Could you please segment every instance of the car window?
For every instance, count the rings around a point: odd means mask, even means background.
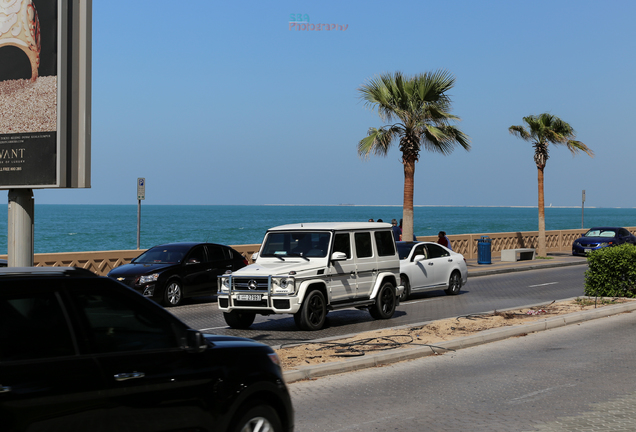
[[[359,258],[373,257],[373,253],[371,239],[371,234],[368,232],[361,232],[359,233],[355,233],[354,236],[356,251],[356,256]]]
[[[625,229],[621,228],[619,231],[619,235],[622,237],[625,237],[629,235],[629,232]]]
[[[335,236],[334,243],[333,252],[344,252],[349,260],[352,256],[351,253],[350,234],[348,233],[337,233]]]
[[[408,258],[409,254],[413,248],[414,244],[415,243],[405,242],[401,242],[397,244],[397,248],[400,260]]]
[[[169,246],[163,246],[151,248],[132,261],[135,263],[151,264],[170,263],[177,263],[182,261],[187,250],[184,246],[171,245]]]
[[[395,243],[393,235],[391,231],[375,231],[374,234],[379,256],[391,256],[395,255]]]
[[[198,246],[195,246],[191,251],[186,258],[186,262],[192,264],[201,263],[206,261],[206,256],[204,247],[202,245]]]
[[[616,236],[616,234],[614,230],[603,230],[597,229],[595,230],[591,230],[587,232],[584,236],[587,237],[607,237],[611,238]]]
[[[227,259],[224,250],[225,249],[220,246],[208,245],[208,247],[207,245],[209,261],[211,262],[220,261]]]
[[[0,298],[0,362],[5,361],[29,360],[74,355],[75,351],[71,331],[56,293],[49,293],[17,295],[7,298]]]
[[[426,246],[428,250],[429,254],[428,253],[428,258],[436,258],[450,256],[450,253],[445,249],[435,244],[427,244]]]
[[[428,258],[428,256],[425,245],[423,244],[419,244],[415,249],[413,256],[413,258],[418,255],[424,255],[425,258]]]
[[[121,292],[105,289],[73,290],[72,295],[87,328],[86,335],[92,352],[103,353],[163,349],[178,347],[178,341],[170,320],[150,308],[141,301],[137,301]]]

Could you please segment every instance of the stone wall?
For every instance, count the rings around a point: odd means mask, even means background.
[[[113,268],[123,264],[128,263],[142,252],[141,250],[121,250],[119,251],[102,251],[35,254],[35,266],[72,266],[85,268],[104,276]],[[466,259],[476,259],[478,255],[478,240],[483,236],[488,236],[491,241],[491,257],[501,256],[501,250],[519,248],[538,248],[538,231],[530,232],[488,233],[476,234],[449,235],[453,250],[463,254]],[[570,252],[573,241],[587,231],[586,229],[546,231],[546,242],[548,252]],[[251,255],[259,250],[261,244],[233,245],[232,246],[251,262]],[[418,236],[418,241],[436,241],[438,236]],[[628,227],[629,231],[636,235],[636,227]],[[6,255],[0,257],[6,259]]]

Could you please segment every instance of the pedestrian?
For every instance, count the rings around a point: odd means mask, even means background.
[[[396,219],[392,219],[391,223],[392,225],[392,230],[395,241],[400,241],[401,235],[401,229],[397,226],[398,224]]]
[[[446,234],[443,230],[438,233],[438,239],[437,243],[448,248],[448,249],[452,251],[451,243]]]
[[[370,222],[374,222],[374,220],[375,219],[371,218],[367,221]]]
[[[379,219],[376,221],[380,223],[384,221],[382,219]]]

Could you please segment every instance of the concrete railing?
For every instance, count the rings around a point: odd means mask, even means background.
[[[128,263],[144,250],[121,250],[119,251],[102,251],[35,254],[35,266],[70,266],[86,268],[100,275],[104,275],[117,266]],[[462,254],[468,259],[478,258],[478,240],[483,236],[488,236],[491,241],[491,256],[496,257],[501,255],[501,251],[505,249],[528,248],[538,248],[538,231],[524,232],[493,233],[449,235],[453,250]],[[546,231],[546,242],[548,252],[570,252],[573,241],[587,231],[586,229]],[[252,254],[260,249],[260,244],[233,245],[232,247],[239,252],[250,262]],[[437,236],[417,236],[418,241],[437,241]],[[636,234],[636,227],[626,227],[632,234]],[[6,255],[0,257],[6,259]]]

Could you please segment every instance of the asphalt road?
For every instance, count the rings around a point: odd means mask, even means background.
[[[532,431],[553,432],[576,431],[636,431],[636,425],[636,345],[633,340],[636,329],[636,313],[627,313],[474,347],[436,356],[307,381],[289,384],[296,415],[296,430],[306,432],[331,431]]]
[[[254,339],[272,346],[345,335],[384,328],[418,323],[445,318],[539,304],[583,295],[584,272],[587,266],[572,266],[469,278],[468,282],[458,296],[447,296],[442,290],[414,295],[410,300],[399,305],[394,316],[388,320],[373,320],[368,312],[354,309],[329,312],[325,329],[314,332],[301,331],[297,329],[291,315],[280,315],[258,316],[250,330],[235,330],[227,326],[215,302],[209,298],[190,300],[188,304],[169,310],[192,327],[212,333],[240,336]]]

